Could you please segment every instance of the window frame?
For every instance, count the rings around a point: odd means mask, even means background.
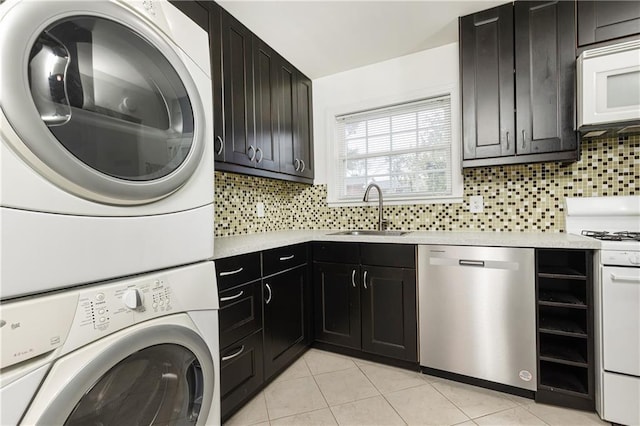
[[[343,207],[369,205],[377,204],[377,196],[367,203],[360,200],[347,200],[338,198],[340,192],[339,188],[340,180],[335,173],[331,173],[331,165],[340,161],[340,148],[339,144],[337,118],[344,115],[356,114],[363,111],[380,109],[407,104],[422,100],[444,96],[450,96],[451,118],[451,195],[426,197],[418,194],[411,196],[394,196],[390,194],[383,194],[385,205],[405,205],[451,203],[463,203],[463,183],[462,164],[460,99],[457,85],[441,85],[392,96],[364,100],[360,102],[342,105],[327,112],[327,133],[331,139],[328,144],[327,161],[329,167],[327,171],[327,200],[329,207]]]

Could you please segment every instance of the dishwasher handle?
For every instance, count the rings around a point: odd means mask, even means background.
[[[485,263],[484,261],[474,260],[461,259],[457,262],[460,266],[464,266],[483,267],[485,267]]]
[[[484,260],[455,257],[443,257],[433,256],[428,259],[428,264],[436,267],[440,266],[449,267],[468,267],[483,268],[486,270],[506,270],[517,271],[521,269],[520,265],[518,261],[484,259]]]

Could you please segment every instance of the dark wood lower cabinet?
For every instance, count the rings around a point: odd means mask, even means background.
[[[308,297],[307,278],[307,265],[299,267],[265,278],[263,282],[264,298],[264,325],[265,379],[269,379],[273,375],[289,365],[296,356],[308,346],[309,340],[306,319],[309,315],[305,301]]]
[[[356,350],[397,360],[417,362],[417,328],[415,246],[379,244],[317,243],[314,247],[314,263],[313,272],[315,341]],[[356,252],[357,258],[362,260],[362,264],[338,263],[340,256],[332,257],[331,253],[341,253],[350,252],[350,260]],[[373,264],[364,264],[365,260]]]
[[[363,265],[363,284],[361,291],[362,347],[363,351],[409,361],[417,361],[417,344],[416,271],[411,269],[380,267]]]
[[[360,265],[329,263],[315,263],[314,268],[314,295],[315,339],[321,341],[347,347],[359,349],[361,344],[360,297],[359,283],[360,273]]]
[[[242,405],[262,386],[264,378],[263,369],[263,352],[262,329],[221,351],[221,370],[220,375],[221,397],[221,414],[223,419]]]

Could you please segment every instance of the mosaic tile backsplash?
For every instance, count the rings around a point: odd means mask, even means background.
[[[607,138],[583,142],[580,161],[568,164],[546,163],[466,169],[464,173],[464,190],[463,203],[385,206],[385,216],[389,221],[389,229],[414,231],[419,230],[460,231],[469,230],[532,232],[564,232],[564,198],[570,196],[640,195],[637,181],[640,177],[640,136],[632,136],[627,139]],[[216,212],[215,233],[217,237],[268,231],[295,229],[375,229],[377,222],[377,206],[329,208],[326,201],[327,185],[308,185],[220,172],[215,172]],[[484,213],[469,213],[469,196],[482,195],[484,199]],[[265,217],[258,218],[255,211],[257,201],[265,204]]]

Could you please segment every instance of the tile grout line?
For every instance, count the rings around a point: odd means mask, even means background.
[[[448,401],[457,409],[470,420],[473,421],[473,418],[470,416],[460,407],[453,401],[445,395],[436,387],[431,383],[429,383],[433,389],[441,395]]]
[[[328,403],[325,396],[316,379],[315,376],[308,365],[303,355],[301,358],[305,363],[305,364],[309,370],[310,373],[312,378],[324,400],[327,407],[337,425],[341,425],[340,424],[335,416],[335,415],[331,409],[331,407]]]

